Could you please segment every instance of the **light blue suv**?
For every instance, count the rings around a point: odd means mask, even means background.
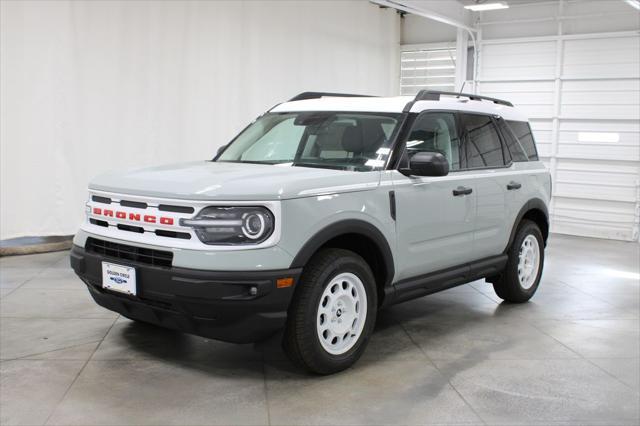
[[[218,152],[214,160],[116,172],[96,177],[89,186],[86,220],[75,237],[70,262],[97,303],[129,318],[216,339],[233,342],[254,342],[284,329],[283,347],[294,363],[316,373],[330,374],[351,366],[362,355],[375,324],[377,311],[386,306],[432,293],[485,277],[505,302],[527,302],[537,290],[543,269],[544,249],[549,230],[548,205],[551,193],[551,175],[539,160],[529,122],[510,102],[469,94],[423,91],[416,96],[388,98],[306,92],[278,105],[258,118]]]

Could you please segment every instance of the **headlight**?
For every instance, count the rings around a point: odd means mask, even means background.
[[[203,243],[211,245],[257,244],[266,240],[274,231],[274,216],[266,207],[248,206],[225,207],[211,206],[203,209],[192,219],[180,219],[180,225],[194,228],[195,233]]]

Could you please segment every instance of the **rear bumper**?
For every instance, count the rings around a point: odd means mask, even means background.
[[[277,289],[275,280],[292,276],[296,284],[302,269],[240,272],[222,272],[170,267],[160,267],[109,257],[88,251],[74,244],[70,256],[71,267],[87,286],[92,297],[100,305],[126,317],[201,336],[229,342],[244,343],[259,341],[279,330],[285,325],[287,311],[295,286]],[[137,295],[132,296],[102,289],[102,260],[136,267]]]

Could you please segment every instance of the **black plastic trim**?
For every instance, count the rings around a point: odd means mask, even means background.
[[[395,221],[396,219],[396,202],[395,191],[389,191],[390,211],[391,218]]]
[[[390,288],[385,288],[384,306],[390,305],[410,300],[441,291],[470,282],[477,279],[497,274],[503,270],[508,259],[506,254],[499,255],[460,265],[418,276],[401,280],[396,283]]]
[[[121,200],[120,203],[121,206],[130,207],[134,208],[147,209],[149,205],[145,202],[141,202],[126,200]]]
[[[511,102],[504,100],[495,98],[473,94],[458,92],[437,91],[431,90],[420,90],[414,99],[414,102],[426,100],[439,101],[441,95],[454,96],[458,98],[463,97],[473,100],[489,101],[498,104],[513,107],[513,105]]]
[[[112,201],[111,198],[107,197],[98,196],[96,195],[92,195],[92,201],[105,204],[111,204]]]
[[[304,92],[299,94],[288,100],[288,102],[296,101],[313,99],[317,99],[323,97],[376,97],[371,95],[351,94],[342,93],[320,92]]]
[[[130,318],[189,333],[230,342],[245,343],[258,341],[276,332],[285,325],[288,307],[301,269],[293,269],[258,271],[216,271],[189,269],[180,267],[162,268],[133,261],[117,260],[116,263],[134,267],[136,271],[137,294],[133,296],[110,291],[102,288],[102,260],[110,260],[99,254],[88,251],[74,244],[70,254],[71,267],[87,286],[92,297],[99,305]],[[294,279],[294,287],[277,288],[277,278],[290,277]]]
[[[185,213],[189,214],[194,213],[195,209],[193,207],[187,206],[179,206],[173,205],[162,204],[158,205],[158,210],[162,211],[166,211],[180,213]]]
[[[521,209],[516,217],[515,221],[512,227],[511,233],[507,244],[504,250],[504,254],[508,251],[515,237],[518,226],[525,214],[532,210],[537,210],[541,211],[544,215],[546,220],[547,230],[548,232],[549,222],[549,215],[547,206],[545,202],[538,198],[535,198],[528,201]],[[545,237],[545,246],[546,242],[548,234]]]
[[[352,219],[337,222],[330,225],[321,230],[308,240],[295,257],[291,264],[290,268],[303,268],[320,247],[332,239],[341,235],[348,234],[359,234],[372,240],[381,254],[384,261],[386,273],[384,281],[385,287],[390,285],[394,275],[395,271],[392,251],[385,237],[380,230],[370,223],[360,220]]]

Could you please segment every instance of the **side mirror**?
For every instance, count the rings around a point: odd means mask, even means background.
[[[446,176],[449,172],[449,164],[445,157],[441,153],[435,152],[416,152],[409,160],[409,167],[406,169],[401,169],[400,172],[406,175],[425,176]]]

